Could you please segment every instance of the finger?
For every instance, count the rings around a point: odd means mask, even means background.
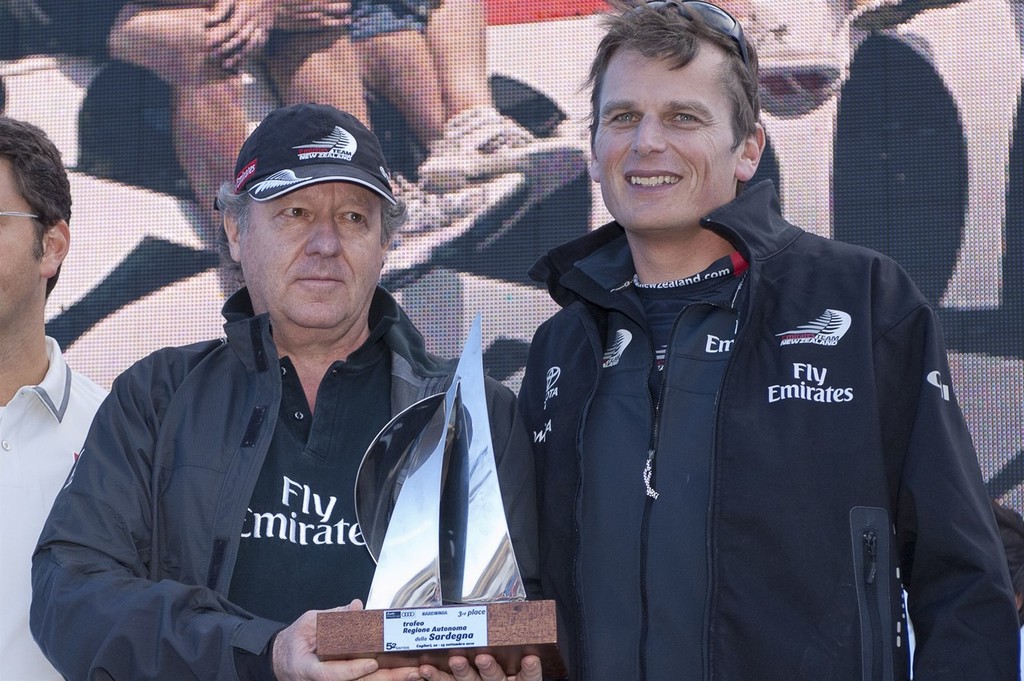
[[[342,1],[333,1],[325,2],[323,8],[323,13],[339,17],[347,16],[351,11],[351,2],[346,0]]]
[[[506,681],[507,677],[502,667],[497,662],[493,656],[485,654],[475,656],[474,662],[478,671],[481,681]]]
[[[225,57],[239,50],[243,50],[255,38],[254,48],[261,48],[266,40],[268,28],[273,22],[273,14],[263,7],[261,3],[250,0],[233,0],[228,14],[219,21],[212,23],[208,21],[209,32],[208,45],[221,56]]]
[[[233,12],[235,4],[234,0],[217,0],[207,9],[206,27],[211,28],[215,26],[226,22]]]
[[[365,679],[359,681],[422,681],[424,677],[422,677],[417,668],[404,667],[402,668],[384,669],[380,670],[372,676]]]
[[[265,29],[248,23],[242,31],[225,45],[226,56],[223,57],[225,66],[231,69],[237,68],[251,56],[260,51],[265,44],[267,37]]]
[[[283,30],[294,31],[311,31],[323,28],[328,25],[328,21],[318,14],[316,15],[303,13],[290,16],[284,17],[279,20],[277,26]]]
[[[540,657],[533,655],[524,656],[521,662],[521,668],[519,673],[516,677],[516,681],[542,681],[543,675],[542,667]]]
[[[449,659],[449,667],[456,681],[476,681],[479,677],[467,658],[460,656],[454,656]]]
[[[428,681],[479,681],[479,678],[467,659],[461,656],[453,656],[448,659],[448,666],[451,673],[444,672],[431,665],[422,665],[417,669],[420,676]]]
[[[277,25],[281,28],[286,30],[307,31],[328,30],[344,27],[348,22],[348,18],[327,13],[321,10],[310,11],[296,10],[296,11],[280,18]]]
[[[206,39],[207,46],[215,55],[223,57],[237,49],[240,32],[245,28],[245,24],[238,21],[238,17],[232,15],[219,22],[212,24],[208,23]]]
[[[230,71],[235,71],[247,56],[247,52],[243,49],[247,43],[247,38],[245,33],[234,37],[223,46],[222,49],[217,50],[216,54],[222,61],[224,68]]]
[[[375,659],[357,659],[345,661],[329,661],[320,663],[321,667],[321,673],[312,675],[308,678],[329,678],[341,681],[354,681],[368,677],[365,681],[380,679],[396,679],[405,677],[395,677],[390,674],[374,675],[380,669]],[[329,671],[329,675],[322,674]]]
[[[246,48],[247,55],[257,52],[262,51],[269,39],[269,30],[261,26],[257,26],[253,31],[251,40],[247,43]]]
[[[288,20],[304,23],[318,22],[323,16],[323,14],[320,10],[303,8],[304,9],[297,9],[289,13]]]

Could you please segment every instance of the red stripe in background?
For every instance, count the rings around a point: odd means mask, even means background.
[[[608,4],[603,0],[561,0],[554,2],[547,0],[485,0],[486,4],[487,24],[494,25],[528,23],[581,16],[585,16],[608,9]]]

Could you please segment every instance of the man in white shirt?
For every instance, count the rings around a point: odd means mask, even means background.
[[[40,128],[0,115],[0,661],[0,678],[15,681],[61,678],[37,649],[28,627],[31,554],[55,496],[71,470],[95,412],[107,392],[68,367],[55,340],[45,336],[44,315],[45,300],[55,284],[69,245],[70,185],[58,151]]]

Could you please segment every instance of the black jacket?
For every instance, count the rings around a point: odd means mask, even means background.
[[[712,444],[708,522],[708,592],[704,614],[703,678],[712,681],[908,679],[906,632],[900,589],[905,587],[917,641],[914,678],[919,681],[979,679],[1018,681],[1018,626],[999,541],[971,440],[952,390],[938,317],[900,267],[881,254],[811,235],[781,219],[772,184],[762,182],[703,220],[703,225],[731,242],[749,263],[735,343],[718,392]],[[542,581],[545,595],[556,598],[568,636],[566,646],[574,679],[603,679],[601,671],[590,666],[584,627],[633,627],[633,622],[580,599],[579,576],[604,565],[578,561],[583,500],[582,469],[616,455],[606,447],[580,451],[589,405],[602,374],[602,358],[616,329],[608,329],[610,311],[630,315],[619,289],[635,272],[622,228],[614,222],[550,252],[531,271],[562,307],[534,336],[519,401],[534,443],[540,508]],[[648,651],[648,679],[672,678],[674,650]],[[646,426],[624,421],[620,428],[643,443],[651,438]],[[825,380],[807,380],[805,367],[828,370]],[[623,588],[634,588],[638,574],[622,574]],[[672,570],[650,554],[649,570]],[[656,488],[670,487],[674,481],[658,478]],[[663,423],[679,416],[664,412]]]
[[[33,598],[30,621],[33,634],[54,666],[69,679],[236,679],[235,649],[258,654],[284,624],[252,616],[226,600],[246,511],[275,427],[281,395],[280,369],[267,315],[253,316],[247,293],[243,289],[225,304],[226,339],[161,350],[138,362],[115,381],[110,397],[101,405],[76,467],[58,496],[33,559]],[[528,591],[536,591],[535,507],[532,464],[513,393],[489,378],[487,395],[494,447],[511,536]],[[391,399],[393,413],[446,388],[453,365],[427,353],[419,332],[386,292],[379,288],[373,305],[398,318],[383,337],[392,354]]]

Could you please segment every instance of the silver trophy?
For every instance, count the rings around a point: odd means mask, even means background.
[[[383,668],[427,663],[446,669],[450,654],[492,653],[509,674],[515,674],[523,654],[539,654],[549,676],[559,677],[564,668],[557,650],[554,602],[528,601],[508,529],[496,468],[487,409],[482,361],[481,320],[476,316],[447,391],[421,400],[394,417],[371,443],[360,466],[355,485],[356,514],[367,547],[377,564],[365,611],[321,613],[318,617],[317,651],[321,659],[377,658]]]
[[[421,400],[392,419],[370,445],[358,472],[355,491],[357,517],[366,545],[378,565],[366,603],[367,609],[388,609],[525,600],[526,595],[510,537],[499,487],[485,397],[481,341],[481,323],[477,315],[447,392]]]

